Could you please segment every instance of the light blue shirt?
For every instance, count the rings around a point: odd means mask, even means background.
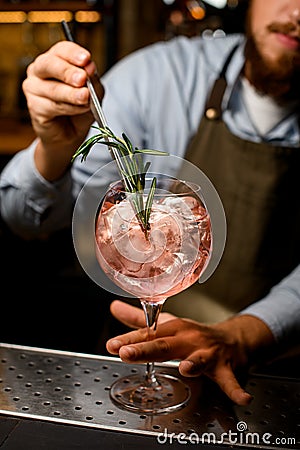
[[[192,39],[181,37],[165,42],[158,43],[136,52],[116,64],[102,79],[105,89],[103,108],[109,127],[119,136],[123,131],[137,147],[163,150],[183,158],[187,145],[197,129],[203,113],[207,96],[230,50],[235,43],[240,43],[229,65],[226,76],[228,86],[223,99],[224,121],[232,133],[244,139],[256,142],[266,141],[277,145],[299,147],[299,131],[297,115],[289,115],[264,136],[259,136],[251,121],[241,95],[241,84],[239,76],[244,63],[243,49],[245,39],[240,35],[230,35],[224,38],[206,39],[198,37]],[[34,143],[28,148],[18,153],[2,172],[0,181],[1,195],[1,215],[17,234],[36,236],[42,233],[47,233],[70,224],[74,202],[81,188],[92,174],[99,168],[112,160],[107,148],[100,145],[94,147],[84,164],[79,159],[75,160],[70,171],[58,182],[50,183],[44,179],[35,168],[33,156],[35,147]],[[243,311],[258,317],[267,323],[277,339],[282,339],[293,330],[300,334],[300,265],[293,273],[271,291],[266,298],[252,305]],[[104,177],[98,180],[99,186],[120,177],[109,164]],[[158,172],[160,163],[159,157],[152,161],[151,169]],[[89,135],[95,134],[95,130],[91,129]]]

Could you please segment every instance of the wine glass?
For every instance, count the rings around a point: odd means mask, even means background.
[[[153,178],[145,179],[145,188],[141,193],[127,193],[121,180],[110,185],[96,215],[95,232],[96,256],[99,264],[107,276],[118,286],[140,300],[145,316],[149,340],[155,337],[159,314],[167,298],[187,288],[198,280],[208,264],[212,250],[212,238],[210,217],[201,195],[201,190],[198,185],[159,174],[156,178],[156,185],[149,220],[149,230],[142,229],[136,209],[138,195],[144,197],[138,203],[144,205],[151,189],[150,184]],[[145,375],[133,374],[119,379],[111,386],[110,395],[112,400],[122,408],[141,413],[154,414],[170,412],[182,407],[187,403],[190,397],[189,387],[179,378],[163,373],[156,373],[154,363],[147,363]]]

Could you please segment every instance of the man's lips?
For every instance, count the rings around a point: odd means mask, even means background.
[[[277,33],[277,38],[280,43],[285,47],[288,49],[292,50],[296,50],[300,48],[300,42],[298,37],[295,37],[290,35],[279,33]]]
[[[300,28],[292,22],[284,23],[274,22],[267,27],[270,32],[275,33],[279,42],[287,49],[296,50],[300,48]]]

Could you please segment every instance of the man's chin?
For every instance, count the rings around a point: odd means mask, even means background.
[[[284,100],[285,96],[289,96],[293,83],[296,74],[299,73],[300,68],[298,63],[299,59],[296,62],[295,55],[291,52],[279,52],[277,47],[273,52],[270,50],[269,54],[263,54],[263,51],[259,51],[253,39],[249,36],[245,48],[245,56],[248,63],[248,68],[247,75],[249,80],[258,91],[274,98]],[[272,56],[276,53],[276,57]]]

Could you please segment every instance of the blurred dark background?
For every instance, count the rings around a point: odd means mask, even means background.
[[[69,22],[77,41],[92,52],[100,74],[104,72],[116,61],[136,49],[159,40],[170,39],[177,35],[193,36],[202,34],[209,38],[219,35],[243,31],[246,0],[211,0],[207,2],[195,0],[81,0],[74,1],[54,0],[1,0],[0,5],[0,171],[14,154],[29,144],[34,137],[27,111],[26,103],[22,90],[22,84],[28,64],[38,55],[63,37],[60,23],[63,19]],[[26,241],[16,236],[1,221],[0,226],[1,264],[0,337],[1,342],[91,353],[95,352],[105,354],[105,342],[107,337],[123,332],[126,328],[117,323],[109,314],[109,305],[113,296],[99,288],[83,271],[79,265],[72,244],[71,230],[65,230],[47,239],[35,241]]]

